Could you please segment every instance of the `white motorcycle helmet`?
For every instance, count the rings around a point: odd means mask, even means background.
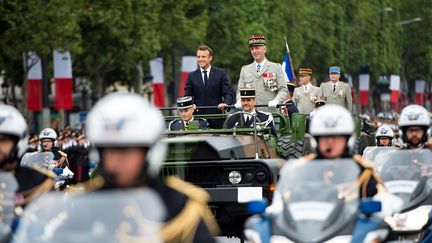
[[[160,165],[164,160],[166,155],[167,145],[161,140],[165,127],[164,121],[160,111],[154,108],[142,97],[134,94],[122,93],[112,93],[99,100],[88,115],[86,123],[86,132],[88,138],[96,148],[121,147],[144,147],[149,149],[147,153],[147,172],[149,176],[156,176],[159,172]],[[98,158],[93,158],[97,163],[100,157]]]
[[[317,109],[311,121],[310,127],[309,131],[312,136],[311,143],[312,148],[316,150],[318,145],[316,138],[322,136],[331,136],[344,135],[349,137],[347,147],[350,153],[354,150],[355,142],[354,125],[354,121],[350,112],[345,108],[341,106],[332,104],[328,104]]]
[[[393,141],[394,135],[393,129],[389,126],[387,125],[383,125],[378,128],[376,133],[375,136],[378,147],[379,145],[379,138],[384,137],[386,137],[390,139],[390,144],[391,146]]]
[[[43,147],[42,143],[44,139],[51,139],[53,142],[53,148],[57,146],[57,133],[51,128],[46,128],[42,130],[39,135],[40,146],[43,148]]]
[[[418,126],[424,128],[424,135],[421,143],[425,143],[431,136],[431,120],[429,112],[423,107],[419,105],[409,105],[403,109],[400,115],[398,123],[399,129],[399,137],[405,145],[409,142],[406,141],[405,132],[406,128],[413,126]]]
[[[15,161],[22,156],[25,152],[28,144],[28,140],[29,136],[27,124],[24,119],[21,113],[17,109],[13,107],[8,105],[0,104],[0,134],[3,134],[11,136],[16,139],[16,144],[12,152],[9,156],[8,161],[0,161],[0,163],[9,162]]]

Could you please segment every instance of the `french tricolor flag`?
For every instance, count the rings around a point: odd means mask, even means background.
[[[26,67],[28,68],[27,79],[27,109],[30,111],[40,111],[42,108],[42,69],[41,60],[39,56],[34,52],[28,52],[26,56]]]
[[[371,76],[367,73],[361,73],[359,76],[359,86],[360,98],[359,102],[361,106],[366,106],[368,105],[369,95],[370,77]]]
[[[197,57],[195,56],[183,56],[182,59],[182,61],[181,78],[178,93],[178,95],[179,97],[183,97],[185,93],[184,89],[185,87],[186,81],[189,73],[195,71],[197,68]]]
[[[415,90],[416,104],[420,105],[424,105],[424,97],[426,85],[426,82],[423,80],[416,80],[415,83]]]
[[[398,104],[399,100],[400,88],[400,76],[398,75],[391,75],[390,77],[390,81],[391,99],[391,103],[396,104]]]
[[[151,75],[153,78],[152,82],[153,96],[153,102],[156,107],[161,107],[165,106],[165,94],[164,87],[165,89],[164,80],[164,76],[163,59],[160,57],[159,57],[152,59],[150,62],[150,71]]]
[[[72,109],[73,105],[73,96],[72,98],[73,90],[72,62],[71,57],[69,50],[64,52],[55,49],[54,54],[54,69],[55,91],[55,108],[58,110],[68,110]]]

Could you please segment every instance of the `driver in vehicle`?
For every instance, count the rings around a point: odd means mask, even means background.
[[[254,115],[256,115],[256,124],[265,127],[271,127],[271,133],[276,137],[276,132],[272,114],[267,112],[259,111],[255,108],[256,101],[255,98],[255,89],[249,88],[243,88],[239,90],[241,100],[242,112],[232,114],[226,119],[225,123],[227,128],[242,127],[253,127],[254,123]]]
[[[399,138],[400,142],[403,146],[403,149],[421,149],[425,147],[425,145],[431,136],[431,119],[427,110],[423,107],[419,105],[409,105],[402,110],[398,123],[399,127]]]
[[[218,227],[207,207],[209,196],[204,190],[174,177],[159,177],[159,169],[165,158],[167,146],[163,140],[164,124],[162,114],[138,95],[122,93],[113,93],[98,101],[89,114],[86,122],[87,136],[94,146],[93,159],[98,164],[96,176],[92,181],[90,191],[99,191],[122,190],[134,188],[145,188],[153,191],[160,196],[167,211],[167,215],[162,226],[162,237],[165,242],[216,242],[210,232],[218,232]],[[162,178],[165,183],[160,183]]]
[[[191,126],[190,122],[194,121],[198,122],[199,126],[198,128],[201,129],[205,129],[209,128],[209,123],[206,119],[200,118],[195,118],[193,115],[194,111],[196,110],[196,106],[193,102],[193,98],[190,96],[185,96],[177,99],[177,101],[178,111],[181,118],[180,119],[176,119],[170,122],[168,126],[168,130],[171,131],[187,131],[191,129],[190,124]]]
[[[310,160],[348,158],[352,158],[359,166],[361,170],[358,181],[360,186],[360,197],[365,198],[374,196],[382,187],[380,180],[374,173],[374,165],[370,162],[365,160],[359,155],[353,155],[356,139],[353,119],[351,113],[345,108],[341,106],[332,104],[328,104],[319,108],[314,115],[311,121],[310,129],[311,139],[311,146],[317,152],[304,157],[301,159]]]
[[[383,147],[392,146],[392,142],[394,137],[394,133],[391,127],[390,127],[386,125],[381,125],[377,130],[376,135],[375,133],[376,142],[378,147]]]

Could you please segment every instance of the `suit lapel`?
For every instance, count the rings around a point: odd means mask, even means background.
[[[208,78],[208,83],[205,84],[205,91],[206,93],[210,85],[211,82],[212,84],[214,77],[214,72],[215,72],[213,68],[212,67]]]
[[[255,62],[250,65],[250,70],[256,78],[259,78],[260,76],[257,71],[256,68]]]
[[[201,74],[201,69],[198,69],[197,72],[197,76],[198,74],[197,80],[201,81],[200,82],[200,86],[201,85],[203,91],[205,91],[205,87],[202,72]]]
[[[264,73],[268,71],[270,67],[270,65],[267,60],[266,63],[265,67],[263,67],[261,72],[260,75],[260,76]]]

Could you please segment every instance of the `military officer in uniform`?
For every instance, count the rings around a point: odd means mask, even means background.
[[[329,67],[329,73],[330,81],[321,84],[320,88],[321,90],[321,95],[325,97],[327,104],[335,104],[343,106],[351,112],[352,112],[352,97],[351,88],[348,84],[343,82],[339,80],[340,78],[340,67],[336,66]]]
[[[298,109],[300,113],[306,114],[310,114],[315,108],[315,102],[320,95],[320,89],[317,87],[311,84],[312,68],[308,67],[299,67],[299,80],[302,85],[294,90],[294,102]]]
[[[249,39],[249,46],[252,57],[254,58],[254,62],[248,65],[242,67],[238,83],[237,98],[237,102],[234,106],[238,109],[241,109],[240,93],[240,88],[247,87],[256,89],[256,103],[262,105],[268,105],[269,108],[276,108],[278,104],[283,102],[287,93],[287,86],[286,88],[287,81],[283,70],[282,69],[281,65],[270,61],[266,59],[266,45],[264,36],[251,36]]]
[[[299,113],[299,111],[293,101],[293,95],[295,88],[296,87],[294,83],[288,82],[287,85],[288,90],[287,94],[286,99],[283,103],[283,105],[281,108],[281,113],[282,113],[291,118],[292,114],[297,113]]]
[[[173,131],[178,131],[182,130],[186,131],[190,130],[190,125],[188,124],[192,121],[197,121],[199,124],[199,129],[206,129],[210,126],[207,120],[202,118],[194,118],[193,113],[196,108],[195,104],[193,102],[193,98],[190,96],[185,96],[177,99],[178,110],[180,115],[181,119],[176,119],[170,122],[168,126],[168,130]]]
[[[229,116],[226,121],[226,128],[241,127],[253,127],[254,121],[253,115],[256,115],[256,123],[261,125],[264,127],[270,127],[272,134],[276,136],[276,132],[273,117],[270,113],[259,111],[255,109],[255,102],[256,93],[255,89],[245,88],[240,89],[240,93],[242,108],[243,113],[235,113]]]

